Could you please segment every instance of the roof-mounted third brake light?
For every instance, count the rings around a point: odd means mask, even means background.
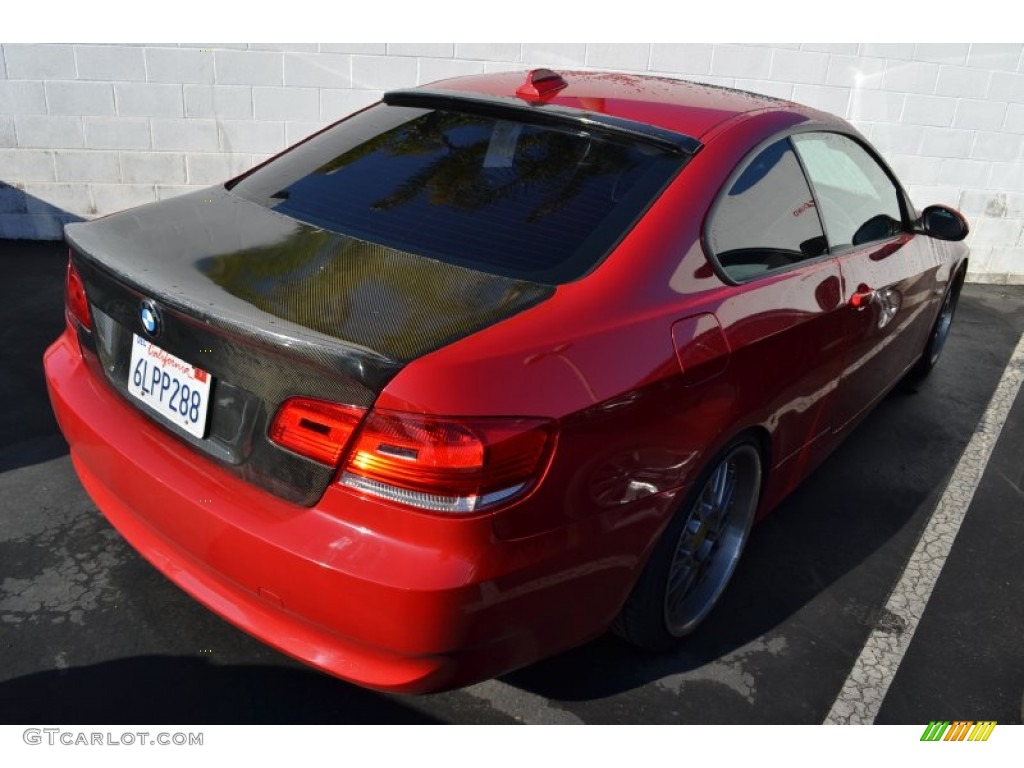
[[[549,69],[541,68],[528,71],[525,82],[517,89],[516,95],[522,98],[531,100],[546,97],[568,86],[567,81],[559,74]]]

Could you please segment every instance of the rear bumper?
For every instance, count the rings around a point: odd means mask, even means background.
[[[244,482],[192,451],[122,400],[81,356],[76,340],[66,332],[45,354],[45,369],[52,403],[83,486],[116,529],[163,574],[211,610],[275,648],[344,679],[382,690],[418,692],[452,687],[499,674],[599,635],[613,618],[640,565],[640,556],[621,552],[649,535],[611,537],[600,515],[572,527],[513,542],[496,540],[490,518],[449,519],[397,510],[332,485],[316,507],[295,506]]]

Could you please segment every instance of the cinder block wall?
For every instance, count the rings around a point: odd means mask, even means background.
[[[972,280],[1024,283],[1024,44],[782,44],[760,45],[696,44],[379,44],[2,45],[0,60],[0,238],[58,238],[63,221],[101,215],[224,180],[325,125],[380,97],[382,91],[459,75],[540,66],[607,69],[665,74],[751,90],[810,104],[850,119],[886,156],[908,186],[917,206],[939,201],[959,207],[971,220]]]

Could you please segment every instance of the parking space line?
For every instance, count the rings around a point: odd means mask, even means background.
[[[824,724],[869,724],[873,723],[912,639],[962,523],[1024,378],[1024,335],[1022,335],[978,424],[891,595],[882,614],[887,619],[875,625],[825,720]]]

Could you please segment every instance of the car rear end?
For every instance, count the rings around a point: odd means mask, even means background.
[[[684,155],[619,133],[545,126],[475,107],[463,112],[403,104],[363,114],[336,135],[326,132],[238,182],[68,228],[67,329],[45,355],[50,397],[83,485],[116,529],[172,581],[228,620],[283,651],[348,680],[388,690],[435,690],[494,674],[588,639],[607,626],[662,518],[644,515],[609,538],[609,516],[582,514],[574,526],[496,527],[500,516],[538,520],[566,501],[563,443],[580,439],[557,408],[523,412],[503,408],[493,393],[481,392],[459,412],[435,412],[424,399],[385,397],[397,376],[430,378],[432,354],[516,323],[555,299],[557,286],[586,274],[612,249],[682,166]],[[613,596],[591,602],[578,599],[585,593]]]

